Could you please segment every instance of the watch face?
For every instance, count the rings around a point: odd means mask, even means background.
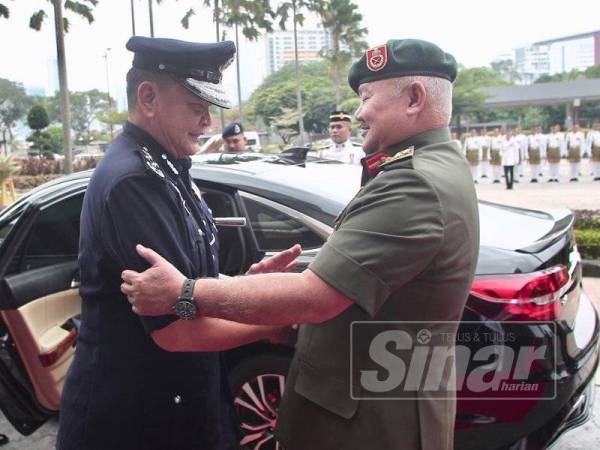
[[[190,320],[194,318],[196,314],[197,310],[196,305],[192,301],[186,300],[178,300],[173,307],[176,314],[180,319],[185,320]]]

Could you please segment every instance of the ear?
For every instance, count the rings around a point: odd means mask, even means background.
[[[150,81],[144,81],[138,86],[137,95],[137,104],[140,111],[144,116],[149,117],[154,117],[156,111],[157,101],[159,94],[159,89],[157,84]]]
[[[409,103],[406,111],[407,115],[415,115],[420,113],[424,109],[426,102],[427,97],[427,93],[425,88],[423,84],[419,81],[414,81],[408,88],[407,94],[409,99]]]

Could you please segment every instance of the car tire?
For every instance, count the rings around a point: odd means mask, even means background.
[[[241,434],[240,447],[244,450],[281,450],[282,448],[277,442],[273,434],[277,418],[277,414],[291,360],[291,355],[273,354],[258,354],[244,359],[237,364],[230,373],[229,379],[234,401],[234,408],[240,423],[240,430]]]

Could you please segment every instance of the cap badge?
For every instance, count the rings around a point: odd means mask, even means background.
[[[375,72],[381,70],[386,66],[388,58],[387,57],[387,49],[386,45],[380,45],[371,48],[366,51],[366,64],[368,69]]]
[[[240,126],[236,124],[234,127],[234,133],[236,134],[240,134],[241,132]]]

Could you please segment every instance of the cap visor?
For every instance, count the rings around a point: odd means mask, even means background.
[[[201,81],[191,78],[186,78],[182,80],[182,85],[199,97],[208,102],[221,108],[230,109],[232,105],[230,100],[223,89],[221,83],[217,84],[205,81]]]

